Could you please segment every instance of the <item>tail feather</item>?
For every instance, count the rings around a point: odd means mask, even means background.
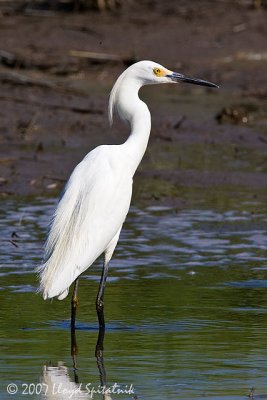
[[[36,269],[39,275],[40,285],[37,291],[43,293],[44,299],[55,297],[62,299],[67,296],[69,287],[73,281],[80,273],[80,269],[75,264],[73,257],[74,247],[77,254],[81,251],[77,238],[79,234],[78,227],[81,227],[82,221],[80,210],[82,198],[79,194],[79,190],[67,187],[64,195],[60,201],[56,210],[51,226],[50,232],[45,246],[44,259],[42,264]]]
[[[74,279],[68,273],[68,271],[64,271],[56,276],[52,276],[50,269],[54,267],[46,264],[39,266],[40,285],[37,292],[42,293],[44,300],[56,297],[60,300],[63,300],[67,296],[69,291],[69,287],[72,283]],[[50,271],[50,276],[48,275]]]

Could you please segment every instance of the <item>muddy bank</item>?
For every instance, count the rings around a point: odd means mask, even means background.
[[[176,2],[168,2],[168,7],[152,1],[153,7],[141,2],[138,6],[133,3],[112,13],[52,13],[49,17],[28,15],[1,15],[0,20],[0,189],[2,196],[21,195],[58,194],[73,168],[89,150],[101,143],[121,143],[127,136],[127,127],[116,122],[112,128],[108,127],[107,113],[108,95],[114,81],[126,66],[134,60],[153,59],[171,68],[184,73],[213,81],[221,85],[220,90],[209,90],[188,85],[143,88],[141,95],[149,105],[152,115],[152,132],[149,148],[138,173],[136,188],[136,197],[154,199],[168,199],[173,197],[173,187],[217,188],[222,186],[233,187],[249,187],[253,191],[263,190],[267,185],[266,151],[267,147],[267,89],[266,72],[267,60],[265,40],[267,31],[265,7],[257,10],[241,5],[226,7],[224,2],[207,6],[207,2],[203,2],[200,7],[186,6],[178,7]]]

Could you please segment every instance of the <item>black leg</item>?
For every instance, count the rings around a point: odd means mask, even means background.
[[[74,285],[73,292],[71,302],[71,329],[75,329],[76,311],[77,311],[78,303],[78,278],[74,281]]]
[[[78,351],[77,343],[76,340],[75,329],[76,313],[78,305],[78,278],[77,278],[74,283],[73,296],[72,294],[71,305],[71,353],[73,360],[73,364],[75,370],[76,368],[76,359]]]
[[[74,329],[71,330],[71,354],[73,362],[74,379],[75,383],[79,383],[79,380],[77,370],[77,360],[78,348],[76,339],[75,326]]]
[[[100,378],[100,383],[102,387],[106,386],[106,373],[104,363],[104,354],[103,356],[104,350],[104,343],[105,327],[99,327],[98,337],[96,346],[95,351],[95,355],[99,372]]]
[[[106,281],[108,273],[108,263],[104,263],[101,278],[97,296],[96,301],[96,309],[98,317],[99,323],[99,329],[105,329],[104,309],[104,293]]]

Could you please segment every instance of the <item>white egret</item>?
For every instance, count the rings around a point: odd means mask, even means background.
[[[121,118],[129,123],[131,131],[129,137],[124,144],[116,145],[102,145],[89,152],[85,157],[76,167],[70,177],[57,207],[46,244],[43,264],[39,267],[40,281],[39,291],[43,293],[44,299],[56,297],[61,300],[67,296],[70,285],[75,282],[72,300],[72,309],[76,311],[78,277],[104,252],[104,259],[103,269],[96,301],[96,307],[100,326],[104,326],[103,303],[104,292],[109,262],[117,244],[122,227],[130,206],[133,176],[145,152],[150,134],[151,126],[151,117],[147,106],[138,96],[139,89],[144,85],[155,84],[184,82],[211,87],[218,87],[215,84],[202,80],[185,76],[179,73],[175,73],[152,61],[141,61],[132,65],[119,76],[110,94],[109,107],[109,117],[111,124],[115,110]]]

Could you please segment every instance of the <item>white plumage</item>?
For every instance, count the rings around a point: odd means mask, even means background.
[[[66,187],[65,193],[59,203],[55,214],[45,251],[45,262],[42,267],[41,278],[41,289],[45,298],[59,296],[61,300],[67,295],[69,285],[105,251],[108,255],[114,251],[112,240],[119,233],[130,206],[132,178],[129,168],[122,168],[121,146],[100,146],[89,153],[73,172]]]
[[[131,133],[126,142],[120,145],[107,145],[99,146],[88,154],[76,167],[71,175],[55,213],[46,245],[43,264],[39,267],[40,281],[39,291],[43,293],[44,299],[57,297],[61,300],[67,296],[69,288],[73,281],[93,263],[101,254],[105,252],[105,266],[109,262],[117,243],[122,226],[129,209],[132,191],[132,178],[145,152],[150,134],[151,125],[150,114],[146,104],[139,99],[138,94],[139,88],[145,84],[168,83],[182,81],[208,86],[217,86],[208,82],[191,78],[187,78],[180,74],[175,73],[151,61],[141,61],[128,68],[118,79],[113,88],[110,96],[109,111],[110,121],[112,121],[114,111],[131,125]]]
[[[65,400],[69,399],[74,400],[92,400],[92,397],[88,391],[89,390],[83,390],[80,384],[73,382],[70,377],[69,373],[68,368],[64,366],[60,361],[56,366],[49,365],[45,365],[41,376],[40,383],[42,386],[43,393],[41,395],[41,400]],[[90,386],[87,387],[90,389]],[[110,400],[111,398],[106,399]]]

